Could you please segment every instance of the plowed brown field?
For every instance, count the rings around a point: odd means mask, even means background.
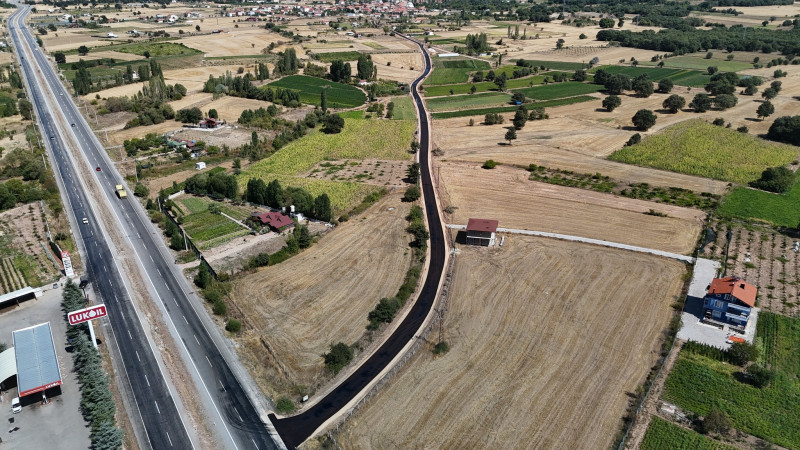
[[[400,202],[400,193],[388,196],[369,209],[362,217],[355,217],[336,228],[308,250],[278,265],[268,267],[237,281],[233,293],[234,301],[256,329],[243,335],[240,355],[263,390],[269,394],[297,383],[314,387],[323,374],[322,354],[327,351],[330,344],[341,341],[350,344],[361,337],[368,323],[367,315],[382,297],[394,296],[402,281],[411,259],[405,228],[409,204]],[[259,338],[267,342],[284,369],[280,369],[266,359],[265,350]]]
[[[459,208],[447,219],[448,223],[465,224],[470,217],[499,219],[499,227],[552,232],[606,240],[678,253],[689,254],[693,249],[704,218],[703,211],[616,196],[609,194],[531,181],[527,179],[528,172],[519,169],[499,167],[493,170],[483,170],[478,165],[446,163],[438,169],[445,206],[451,205]],[[644,214],[652,209],[670,217],[660,217]]]
[[[643,380],[658,355],[659,335],[669,322],[671,303],[680,290],[684,264],[650,256],[568,242],[512,235],[502,249],[463,248],[456,258],[452,288],[445,318],[444,335],[451,351],[437,358],[423,346],[405,368],[347,422],[336,437],[343,448],[477,448],[553,448],[586,449],[606,448],[611,444],[629,399],[625,393],[633,391]]]

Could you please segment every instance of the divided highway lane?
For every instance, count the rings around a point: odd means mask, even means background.
[[[67,208],[71,209],[84,250],[87,272],[95,284],[95,289],[103,294],[101,300],[107,305],[116,343],[120,350],[130,385],[138,406],[138,413],[130,412],[133,420],[142,420],[145,426],[149,445],[153,448],[191,448],[192,444],[180,417],[146,338],[141,324],[127,294],[102,230],[70,161],[38,84],[33,77],[33,70],[28,59],[21,59],[23,73],[31,90],[32,102],[40,119],[44,139],[49,139],[53,159],[63,192],[67,199]],[[10,20],[15,24],[12,31],[15,47],[22,57],[23,53],[17,30],[21,25],[22,13],[18,12]],[[83,224],[83,218],[87,219],[89,223]]]
[[[428,53],[423,45],[413,40],[419,46],[425,58],[425,69],[421,77],[414,81],[411,86],[412,96],[418,108],[420,124],[419,135],[422,190],[425,200],[427,218],[430,230],[431,258],[429,268],[420,295],[403,321],[387,341],[352,374],[331,392],[309,409],[298,415],[278,420],[272,413],[270,418],[287,446],[296,447],[304,441],[326,421],[343,408],[377,376],[415,335],[423,323],[433,305],[444,268],[446,248],[444,234],[436,200],[429,162],[429,126],[427,112],[418,91],[418,86],[431,70],[431,62]]]
[[[195,310],[186,293],[188,286],[172,263],[172,258],[155,229],[146,217],[140,205],[134,199],[120,200],[113,195],[113,186],[122,180],[89,127],[85,122],[43,55],[35,46],[32,36],[24,29],[26,38],[33,51],[38,64],[50,88],[54,93],[60,112],[69,124],[76,124],[71,130],[80,144],[88,164],[101,167],[101,171],[95,173],[130,242],[146,274],[146,281],[150,283],[168,314],[171,327],[177,331],[185,350],[191,357],[193,377],[201,380],[202,385],[197,389],[212,402],[213,410],[207,412],[217,427],[226,447],[266,449],[278,448],[265,424],[261,421],[257,410],[251,402],[199,315],[207,312]]]

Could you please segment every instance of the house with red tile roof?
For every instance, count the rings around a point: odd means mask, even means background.
[[[294,221],[288,216],[279,212],[270,212],[266,213],[253,213],[253,219],[263,225],[267,226],[274,231],[279,232],[283,231],[294,226]]]
[[[743,331],[747,324],[752,310],[755,306],[757,294],[757,288],[738,277],[731,276],[727,277],[714,279],[708,288],[708,292],[704,298],[703,304],[704,312],[704,321],[718,325],[728,325],[739,331]]]
[[[497,220],[469,218],[466,230],[466,240],[468,245],[490,246],[494,244],[496,237],[496,231],[499,223]]]

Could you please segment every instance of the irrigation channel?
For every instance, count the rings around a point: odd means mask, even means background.
[[[429,267],[419,296],[402,322],[386,342],[346,379],[332,391],[307,410],[295,416],[279,419],[273,413],[269,416],[283,441],[290,448],[297,447],[307,439],[330,418],[341,410],[383,371],[398,354],[415,336],[433,307],[444,268],[446,257],[446,244],[440,215],[437,206],[429,159],[429,123],[427,111],[418,91],[418,86],[432,70],[431,59],[423,44],[413,40],[419,46],[425,60],[425,69],[422,75],[411,84],[411,92],[419,113],[419,136],[422,192],[424,196],[426,215],[430,233],[430,258]]]

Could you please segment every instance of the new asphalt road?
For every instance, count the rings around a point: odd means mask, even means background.
[[[413,339],[433,306],[444,267],[446,247],[429,164],[429,126],[427,112],[418,91],[418,86],[431,70],[431,62],[427,51],[422,44],[417,43],[425,58],[425,69],[421,77],[414,81],[411,86],[412,96],[418,107],[420,123],[419,136],[422,191],[425,199],[426,214],[430,229],[431,260],[421,293],[402,323],[380,348],[336,388],[308,410],[298,415],[278,420],[274,415],[269,415],[284,443],[290,447],[296,447],[304,441],[322,424],[341,409],[370,383],[392,360],[409,341]]]
[[[120,272],[99,220],[92,208],[95,202],[108,202],[113,212],[115,222],[127,237],[127,244],[133,248],[149,291],[167,312],[167,327],[181,338],[179,345],[190,357],[190,371],[205,404],[212,403],[207,415],[214,426],[218,445],[229,448],[266,449],[277,448],[267,426],[260,420],[258,412],[229,366],[215,339],[200,316],[206,311],[197,311],[189,300],[190,288],[172,262],[172,257],[140,205],[133,198],[119,199],[114,195],[114,185],[124,182],[80,113],[23,22],[30,7],[22,5],[9,21],[10,30],[40,123],[42,136],[49,142],[51,158],[65,201],[65,207],[72,218],[77,237],[82,245],[84,262],[98,298],[93,300],[107,304],[113,332],[138,410],[129,412],[133,421],[142,420],[147,439],[139,445],[155,448],[193,448],[193,443],[154,355]],[[97,178],[106,198],[90,198],[77,173],[90,169]],[[80,143],[83,158],[73,159],[65,147],[66,136]],[[35,77],[36,73],[45,79],[44,87]]]

